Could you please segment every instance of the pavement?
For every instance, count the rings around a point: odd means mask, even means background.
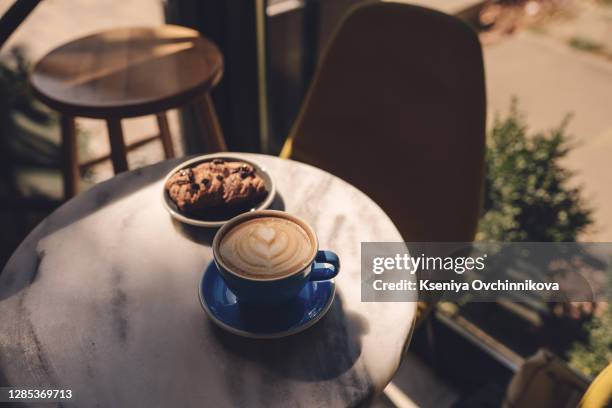
[[[490,127],[494,113],[507,113],[512,96],[518,98],[520,110],[525,113],[530,129],[534,131],[545,130],[558,126],[565,115],[572,114],[568,129],[577,147],[572,150],[565,161],[566,166],[575,172],[574,184],[582,186],[586,203],[594,209],[595,227],[582,239],[597,242],[612,242],[612,117],[610,109],[612,105],[612,61],[594,54],[582,52],[553,37],[535,32],[525,31],[484,48],[489,118]]]
[[[384,389],[384,397],[380,398],[381,403],[385,402],[391,406],[399,408],[413,408],[420,407],[451,408],[458,400],[460,395],[458,391],[454,389],[443,381],[433,370],[418,357],[412,353],[408,352],[404,357],[400,366],[392,382]]]
[[[12,46],[22,44],[27,46],[28,54],[32,60],[37,60],[49,51],[66,42],[83,35],[111,28],[156,24],[163,22],[163,11],[161,1],[151,0],[125,0],[121,1],[113,0],[98,1],[86,0],[44,0],[33,11],[10,38],[3,48],[2,54]],[[0,15],[4,13],[16,0],[0,0]]]

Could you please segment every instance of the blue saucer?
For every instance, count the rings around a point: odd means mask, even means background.
[[[308,282],[295,299],[289,303],[281,306],[261,308],[241,305],[235,296],[229,289],[221,277],[214,262],[211,262],[204,272],[199,288],[199,297],[204,310],[214,323],[226,330],[237,335],[252,338],[278,338],[288,336],[302,331],[313,325],[323,317],[331,307],[335,293],[335,283],[331,281]]]

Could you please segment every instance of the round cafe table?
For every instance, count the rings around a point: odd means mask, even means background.
[[[362,241],[401,241],[401,237],[391,220],[370,198],[347,183],[323,171],[301,163],[269,156],[244,154],[265,167],[276,180],[279,193],[273,206],[305,218],[318,233],[321,248],[337,251],[342,263],[335,300],[328,314],[314,326],[299,334],[276,340],[257,340],[237,337],[215,326],[205,315],[198,299],[198,283],[212,258],[211,243],[215,231],[184,226],[172,220],[161,205],[162,177],[180,161],[172,160],[119,175],[70,200],[41,223],[18,248],[0,276],[0,386],[27,388],[49,387],[72,390],[73,400],[61,402],[62,406],[154,407],[237,406],[352,406],[369,401],[391,380],[410,338],[416,305],[412,303],[361,303],[360,298],[360,246]]]

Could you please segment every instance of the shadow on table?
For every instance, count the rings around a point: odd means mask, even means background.
[[[111,179],[96,185],[72,199],[60,207],[33,230],[17,249],[7,263],[0,276],[0,301],[7,298],[29,286],[37,279],[38,269],[45,255],[43,251],[39,251],[38,242],[44,238],[82,219],[116,201],[124,197],[134,193],[158,181],[182,159],[174,159],[120,174]]]
[[[282,339],[250,339],[238,336],[223,330],[209,321],[212,333],[226,351],[240,358],[257,363],[276,372],[279,376],[313,382],[334,379],[351,369],[361,354],[361,337],[369,331],[368,322],[360,314],[344,311],[342,297],[337,294],[330,310],[324,318],[312,327],[300,333]]]
[[[134,193],[158,181],[166,175],[182,158],[151,165],[118,175],[110,180],[97,184],[87,191],[80,194],[59,208],[39,225],[22,243],[11,257],[0,275],[0,301],[14,295],[30,285],[36,280],[39,267],[43,260],[45,255],[44,251],[38,251],[38,242],[49,235],[76,222],[124,197]],[[216,230],[187,226],[174,222],[175,229],[187,238],[204,245],[210,246]],[[284,201],[278,192],[271,206],[272,209],[285,210]]]
[[[175,230],[184,237],[196,243],[210,247],[211,247],[215,235],[219,228],[203,228],[183,223],[173,219],[172,223]],[[277,191],[277,193],[269,209],[284,211],[285,209],[285,204],[281,195]]]

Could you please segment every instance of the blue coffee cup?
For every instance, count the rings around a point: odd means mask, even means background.
[[[214,260],[221,277],[240,302],[252,306],[276,306],[288,302],[297,296],[307,283],[311,281],[321,281],[333,279],[338,273],[340,269],[340,262],[338,257],[333,251],[318,250],[318,242],[315,232],[306,222],[299,218],[282,211],[270,210],[262,210],[245,213],[233,218],[221,227],[215,236],[212,244]],[[261,217],[277,217],[285,219],[297,224],[308,234],[314,247],[311,259],[304,263],[305,267],[278,278],[257,278],[234,271],[219,255],[219,247],[226,234],[232,229],[242,223]]]

